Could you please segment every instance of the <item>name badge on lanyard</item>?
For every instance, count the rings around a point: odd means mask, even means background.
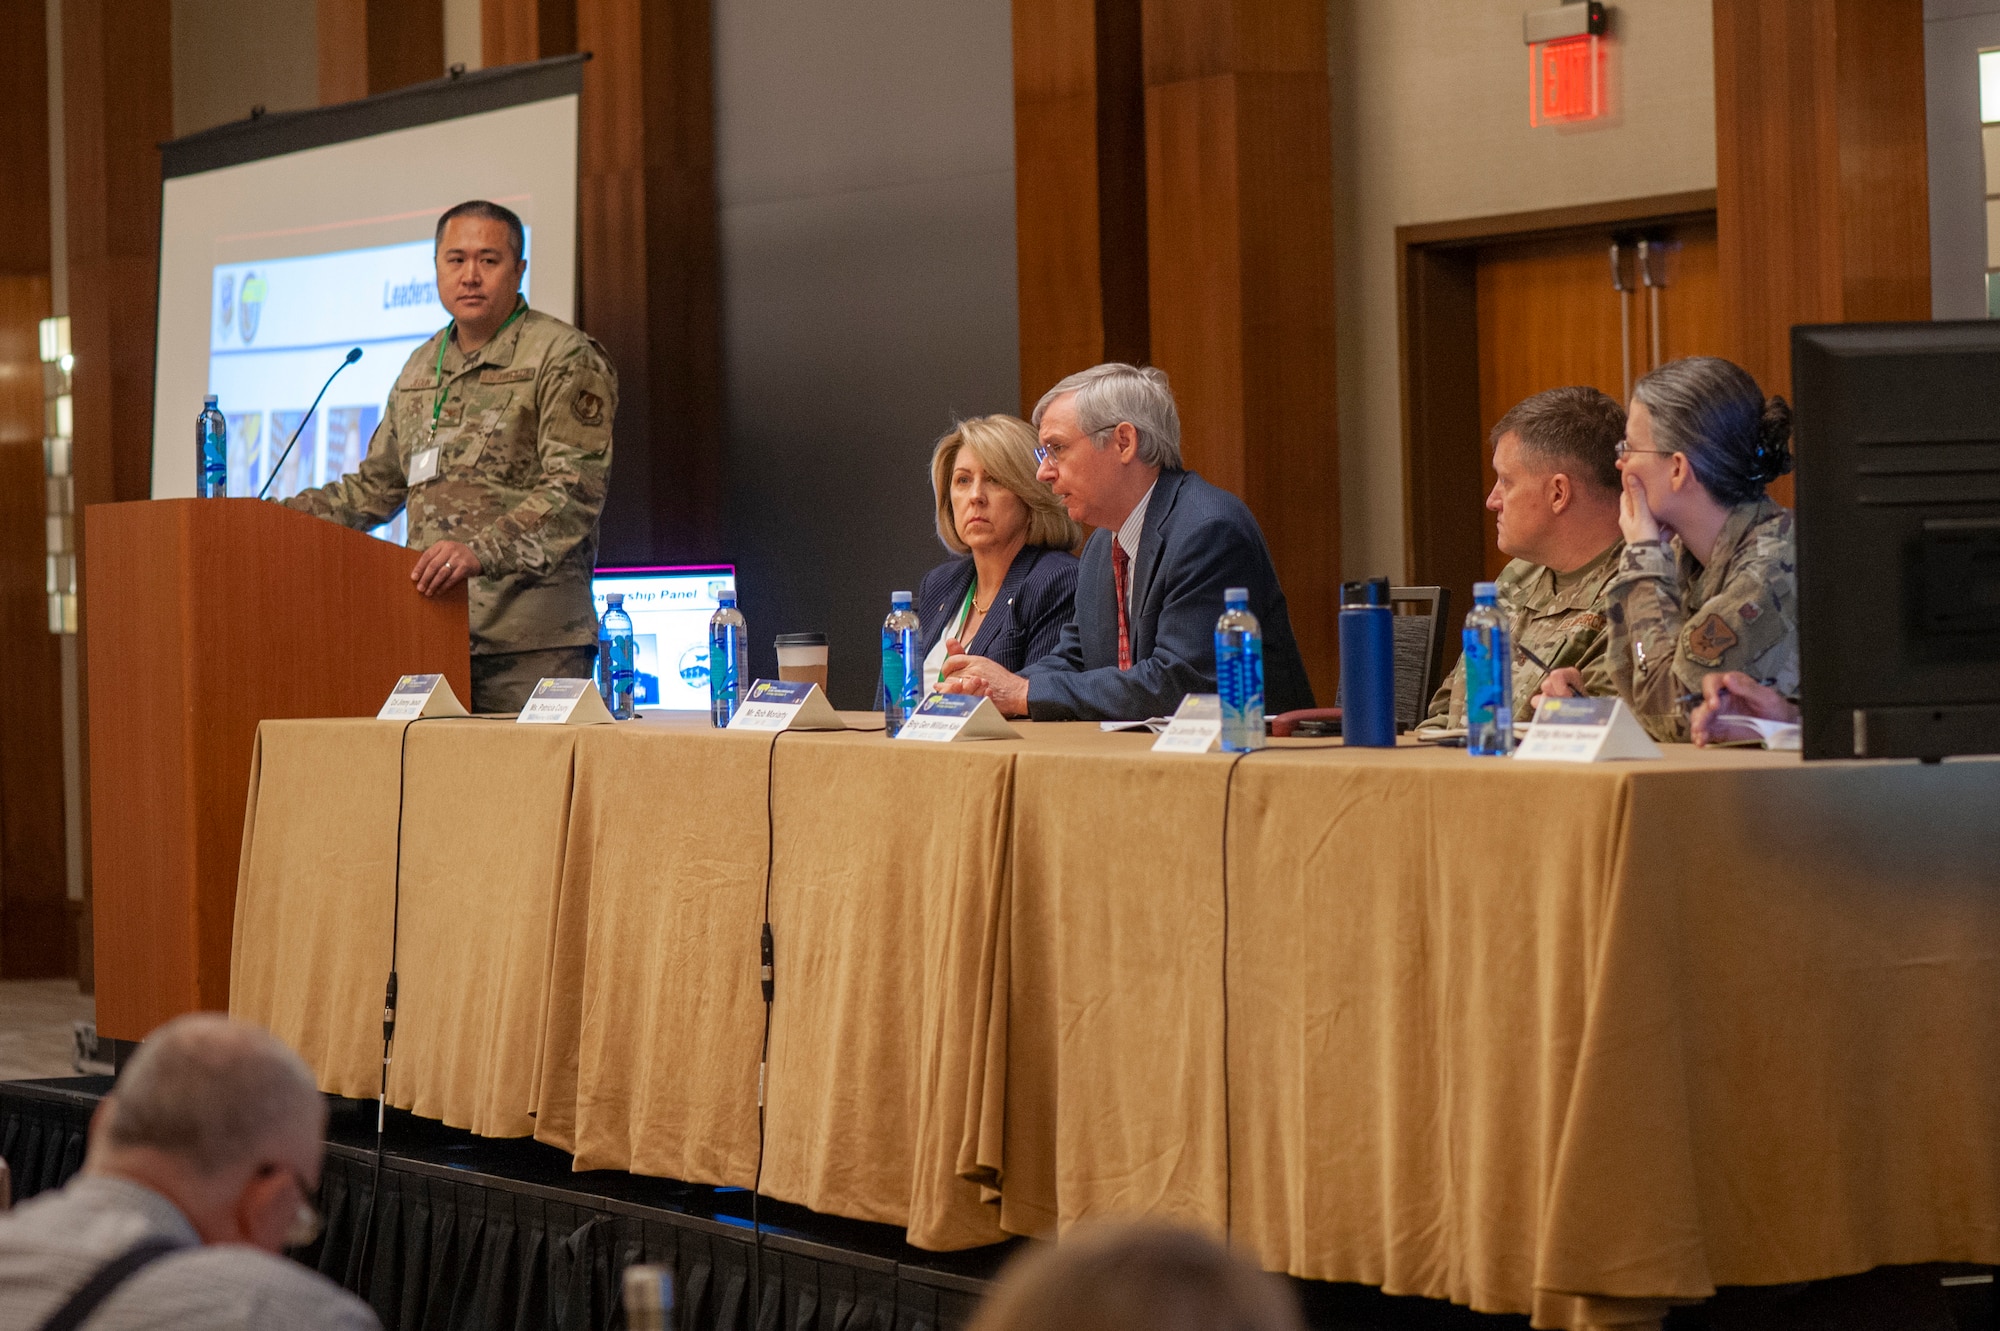
[[[414,454],[411,460],[407,480],[408,486],[416,486],[435,478],[438,474],[440,450],[436,442],[436,435],[445,410],[449,389],[444,377],[445,353],[454,335],[455,324],[448,326],[440,338],[435,371],[438,385],[426,447]],[[528,306],[520,302],[495,333],[496,337],[525,313]],[[460,421],[462,408],[454,408],[450,419],[444,423],[456,426]]]
[[[420,485],[434,478],[438,473],[439,447],[433,444],[415,454],[411,461],[407,483],[411,486]]]

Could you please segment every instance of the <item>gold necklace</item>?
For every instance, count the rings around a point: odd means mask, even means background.
[[[995,599],[997,599],[997,589],[994,598],[989,598],[987,605],[983,607],[979,605],[976,599],[976,589],[972,602],[972,607],[975,614],[984,615],[991,607]]]

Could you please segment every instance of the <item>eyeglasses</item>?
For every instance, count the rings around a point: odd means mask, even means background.
[[[1618,460],[1623,460],[1635,454],[1646,454],[1662,456],[1673,456],[1676,450],[1648,449],[1633,448],[1626,439],[1621,439],[1615,447],[1615,455]]]
[[[261,1167],[260,1174],[283,1173],[290,1177],[299,1194],[300,1203],[287,1229],[284,1239],[285,1247],[296,1249],[309,1246],[319,1238],[324,1228],[324,1217],[313,1201],[314,1189],[308,1187],[303,1177],[288,1165],[271,1162]]]
[[[1060,444],[1048,445],[1037,444],[1033,451],[1038,466],[1053,464],[1059,467],[1071,451],[1076,446],[1073,442]],[[1115,429],[1115,425],[1105,429],[1086,434],[1084,438],[1094,442]]]

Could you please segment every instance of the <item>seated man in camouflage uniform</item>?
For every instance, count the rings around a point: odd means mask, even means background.
[[[528,308],[518,289],[525,269],[523,224],[511,210],[476,200],[449,209],[438,221],[435,255],[438,294],[454,321],[410,355],[359,469],[333,483],[289,497],[288,506],[368,531],[407,507],[410,547],[423,551],[410,576],[421,594],[432,597],[468,580],[474,712],[517,712],[540,677],[590,678],[595,653],[596,623],[590,588],[610,463],[617,380],[602,346],[578,329]]]
[[[1574,667],[1590,694],[1615,693],[1606,657],[1605,590],[1617,570],[1622,541],[1619,524],[1620,478],[1616,468],[1617,446],[1624,433],[1625,415],[1616,402],[1592,387],[1563,387],[1533,395],[1512,408],[1492,429],[1496,483],[1485,505],[1498,515],[1498,545],[1513,559],[1497,578],[1500,605],[1509,613],[1514,628],[1513,703],[1516,717],[1526,718],[1546,672]],[[1466,724],[1463,661],[1437,691],[1421,730],[1459,728]]]

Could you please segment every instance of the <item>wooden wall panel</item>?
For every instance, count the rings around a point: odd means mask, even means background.
[[[1181,406],[1187,464],[1244,497],[1262,526],[1284,585],[1301,649],[1320,697],[1331,700],[1337,675],[1339,496],[1335,398],[1332,180],[1325,7],[1314,0],[1145,0],[1144,27],[1151,352],[1153,361],[1170,374]]]
[[[1069,373],[1108,360],[1145,364],[1150,357],[1142,25],[1139,0],[1017,0],[1013,7],[1017,236],[1022,409],[1024,416],[1048,388]]]
[[[1930,309],[1922,0],[1714,0],[1720,290],[1724,336],[1730,355],[1752,372],[1768,393],[1790,393],[1789,327],[1797,323],[1929,319]]]
[[[45,10],[40,0],[0,0],[0,149],[0,160],[8,164],[7,187],[0,191],[0,676],[9,682],[0,699],[0,979],[75,974],[77,952],[67,899],[62,774],[60,640],[47,631],[44,554],[43,378],[38,349],[37,323],[50,312],[51,237]]]
[[[707,0],[577,0],[577,48],[591,52],[582,104],[580,190],[582,283],[581,324],[605,345],[621,376],[613,487],[605,524],[605,560],[711,558],[717,553],[723,411],[719,239],[714,178],[712,42]]]
[[[0,675],[8,684],[0,693],[0,979],[74,975],[77,952],[66,884],[59,638],[48,631],[44,565],[43,387],[36,325],[49,314],[50,282],[46,275],[0,274]]]
[[[72,461],[76,513],[92,504],[145,498],[150,494],[152,397],[161,178],[157,145],[172,137],[171,0],[64,0],[62,14],[68,311],[72,321],[74,424]],[[87,799],[80,831],[85,848],[83,954],[88,957],[92,882],[88,855],[91,821]],[[78,583],[81,590],[89,568],[90,547],[78,538]],[[91,700],[87,688],[80,689],[79,724],[88,732]],[[88,789],[88,757],[81,753],[79,778]],[[75,640],[79,659],[87,652],[87,630]],[[87,599],[79,599],[79,627]]]
[[[577,0],[481,0],[481,57],[484,68],[521,63],[574,52],[577,48]]]
[[[322,105],[335,104],[441,77],[445,74],[443,0],[318,0],[317,22],[319,99]]]

